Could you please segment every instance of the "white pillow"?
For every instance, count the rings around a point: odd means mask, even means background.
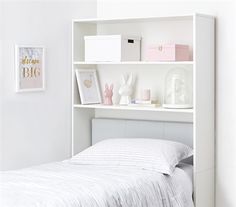
[[[76,155],[70,161],[76,164],[115,166],[122,166],[137,167],[148,170],[153,170],[165,174],[171,174],[174,170],[176,165],[182,160],[189,157],[193,154],[193,150],[189,147],[181,143],[170,141],[163,140],[159,139],[135,138],[123,138],[117,139],[107,139],[96,144],[90,147]]]

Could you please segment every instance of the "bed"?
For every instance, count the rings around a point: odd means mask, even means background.
[[[192,177],[193,169],[192,165],[183,163],[178,164],[170,175],[158,172],[148,168],[141,168],[136,165],[131,166],[119,165],[100,165],[95,162],[90,163],[86,162],[79,162],[73,158],[64,161],[41,165],[19,170],[3,172],[1,174],[0,197],[0,206],[5,207],[99,207],[194,207],[192,199],[193,187]],[[97,127],[102,122],[108,120],[99,120],[93,124],[93,141],[97,142],[97,137],[99,133]],[[94,159],[97,161],[97,156],[90,156]],[[105,140],[106,139],[105,132],[102,131]],[[101,130],[101,125],[98,129]],[[94,134],[96,131],[96,137]]]

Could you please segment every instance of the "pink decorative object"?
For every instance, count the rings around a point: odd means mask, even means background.
[[[149,89],[143,89],[141,92],[141,97],[143,101],[149,101],[151,97],[151,90]]]
[[[108,85],[109,84],[105,84],[104,99],[104,104],[107,105],[113,105],[112,97],[113,95],[113,84],[110,85],[110,89]]]
[[[157,46],[153,45],[148,47],[146,53],[146,60],[149,61],[189,61],[190,57],[189,47],[188,45],[172,44],[162,44],[164,45],[159,45]]]

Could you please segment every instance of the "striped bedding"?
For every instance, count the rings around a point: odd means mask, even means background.
[[[192,167],[185,165],[180,168],[176,168],[174,172],[171,176],[152,171],[135,168],[128,168],[116,166],[116,167],[89,165],[81,165],[75,164],[68,160],[61,162],[53,163],[15,171],[1,172],[0,175],[1,180],[0,189],[0,206],[3,207],[193,207],[192,196],[192,181],[190,176]]]

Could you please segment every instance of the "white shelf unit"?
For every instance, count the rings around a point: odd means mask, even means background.
[[[214,207],[214,148],[215,144],[214,125],[214,76],[214,18],[208,15],[196,14],[191,15],[142,18],[112,19],[81,19],[72,21],[72,155],[77,153],[91,145],[91,118],[119,118],[124,119],[147,120],[186,122],[193,124],[194,161],[194,201],[196,207]],[[124,73],[133,73],[136,78],[134,97],[138,99],[141,88],[150,88],[152,92],[152,97],[156,98],[162,102],[165,76],[170,69],[176,67],[184,67],[192,74],[193,92],[193,109],[173,109],[121,106],[117,105],[119,100],[118,91],[120,83],[119,77]],[[142,36],[141,61],[127,62],[84,62],[84,36],[89,35],[110,35],[112,34],[138,35]],[[113,100],[116,105],[110,106],[106,106],[101,104],[91,105],[81,105],[77,84],[75,78],[75,69],[97,69],[99,80],[102,92],[104,87],[105,83],[114,83],[114,95]],[[149,44],[157,43],[171,43],[169,42],[189,45],[191,50],[191,61],[169,62],[151,62],[145,61],[145,46]]]

